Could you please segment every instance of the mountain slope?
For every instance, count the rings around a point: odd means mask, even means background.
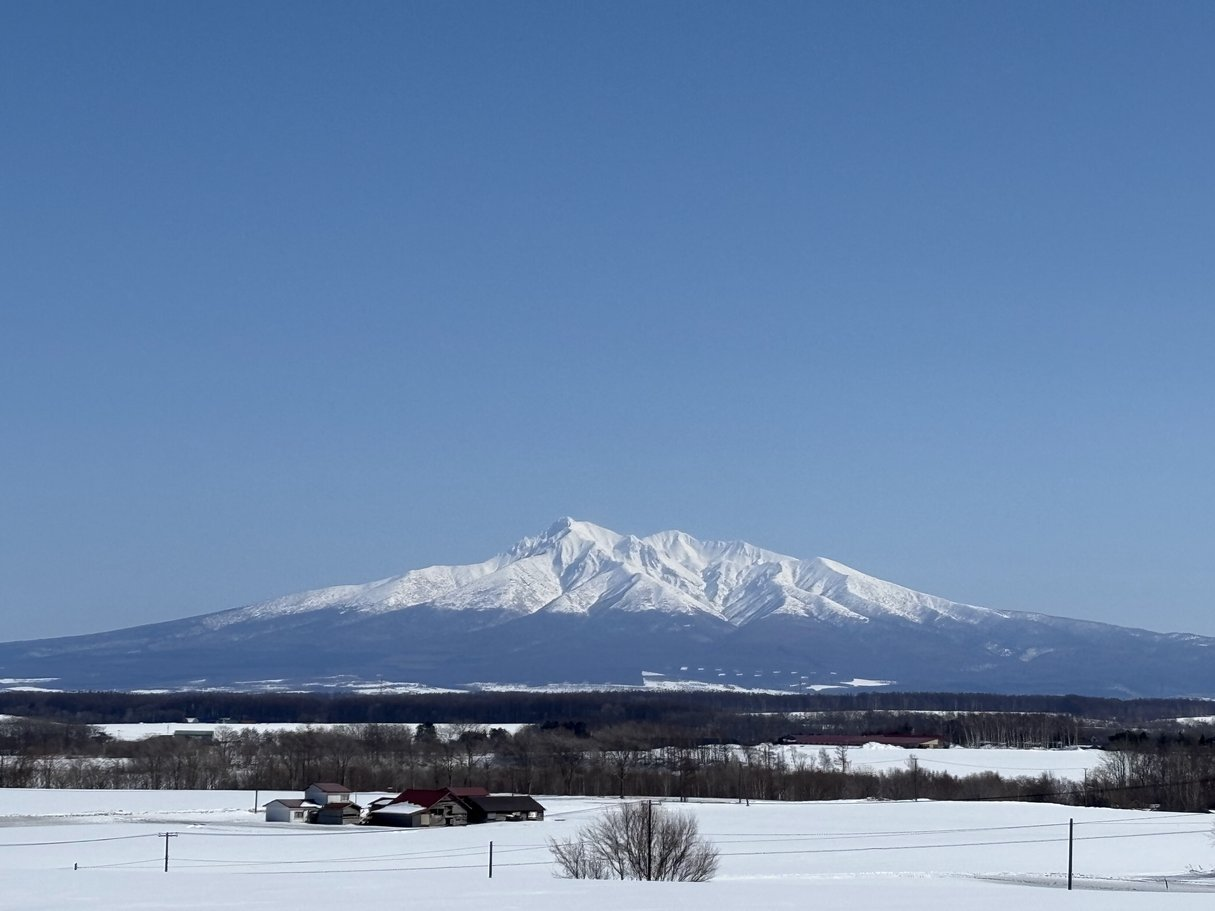
[[[740,542],[704,542],[675,530],[638,538],[565,518],[540,535],[522,540],[507,552],[475,565],[428,567],[376,582],[310,591],[199,617],[87,636],[0,644],[0,678],[45,678],[56,688],[256,687],[271,679],[281,686],[383,680],[458,686],[480,681],[515,684],[570,682],[640,684],[643,671],[710,683],[792,690],[842,685],[853,678],[889,679],[902,688],[1137,695],[1215,694],[1215,640],[959,604],[877,579],[825,558],[800,560]]]

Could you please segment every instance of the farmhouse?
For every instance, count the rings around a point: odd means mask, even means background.
[[[320,805],[349,802],[351,798],[351,790],[343,785],[332,782],[318,782],[308,786],[304,793],[305,799],[315,804]]]
[[[361,809],[350,801],[351,790],[343,785],[332,782],[312,783],[305,791],[303,799],[275,799],[265,805],[265,821],[270,822],[345,824],[360,822]],[[317,816],[322,809],[327,811],[322,819]],[[347,808],[353,807],[353,813]]]
[[[299,799],[277,799],[265,804],[265,821],[270,822],[284,822],[305,823],[311,821],[310,816],[319,808],[317,804],[307,800]]]

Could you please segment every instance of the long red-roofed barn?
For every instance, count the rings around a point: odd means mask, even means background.
[[[372,810],[367,816],[367,824],[401,827],[457,826],[498,821],[543,820],[544,808],[530,796],[491,795],[484,787],[451,787],[432,789],[408,788],[391,801]]]

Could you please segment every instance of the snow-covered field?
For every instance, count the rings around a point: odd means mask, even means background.
[[[949,748],[945,749],[906,749],[896,746],[871,744],[860,747],[846,747],[849,769],[856,771],[867,769],[878,772],[908,767],[913,756],[921,771],[943,771],[959,778],[986,772],[995,772],[1006,778],[1035,777],[1047,772],[1060,780],[1083,781],[1087,773],[1099,767],[1106,754],[1098,750],[1077,749],[1059,750]],[[782,752],[787,763],[821,762],[825,753],[827,759],[835,761],[836,748],[808,745],[774,747]]]
[[[29,911],[226,908],[236,911],[437,902],[454,909],[504,908],[543,911],[735,907],[835,907],[934,910],[947,903],[974,908],[1033,902],[1041,909],[1199,908],[1210,903],[1215,882],[1195,871],[1215,863],[1209,816],[1006,803],[857,802],[684,804],[722,854],[719,875],[709,884],[575,882],[555,878],[545,839],[567,838],[617,800],[541,797],[549,812],[546,821],[432,830],[297,826],[261,822],[251,792],[0,790],[0,907]],[[1075,819],[1075,893],[1064,892],[1069,817]],[[488,877],[489,841],[494,842],[494,876]],[[170,872],[163,872],[165,842],[170,852]]]

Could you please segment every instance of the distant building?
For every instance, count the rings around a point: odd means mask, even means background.
[[[370,807],[365,822],[370,825],[408,828],[419,827],[428,827],[430,823],[430,816],[427,807],[415,803],[400,801],[394,801],[378,807]]]
[[[265,804],[265,818],[267,822],[277,822],[306,823],[311,821],[311,814],[319,809],[318,805],[310,801],[301,799],[277,799]]]
[[[303,799],[277,799],[265,804],[266,821],[328,825],[365,824],[406,828],[452,826],[507,821],[540,821],[544,819],[544,807],[531,797],[524,795],[492,795],[483,787],[456,787],[425,789],[410,788],[393,797],[376,798],[364,809],[349,800],[351,790],[334,782],[319,782],[308,786]]]
[[[362,823],[362,811],[359,805],[349,802],[330,802],[314,811],[311,821],[321,825],[355,825]]]
[[[408,789],[390,801],[370,807],[365,821],[369,824],[402,827],[458,826],[499,821],[544,820],[544,808],[530,796],[494,796],[482,787],[454,787],[434,789]]]
[[[207,729],[178,729],[173,732],[174,737],[190,740],[207,741],[211,741],[215,738],[213,730]]]
[[[466,797],[461,800],[468,807],[468,822],[472,824],[502,821],[543,821],[545,808],[530,796],[490,796]]]
[[[338,783],[330,782],[320,782],[309,785],[304,793],[305,799],[315,804],[320,805],[337,802],[349,802],[352,794],[350,789]]]
[[[489,796],[490,792],[483,787],[476,786],[468,787],[451,787],[427,789],[411,788],[404,790],[393,802],[406,802],[429,806],[448,795],[458,798]]]
[[[914,748],[929,749],[943,748],[949,745],[941,735],[896,735],[874,734],[847,735],[835,734],[794,734],[780,738],[779,743],[789,745],[846,746],[862,746],[869,744],[896,746],[910,749]]]

